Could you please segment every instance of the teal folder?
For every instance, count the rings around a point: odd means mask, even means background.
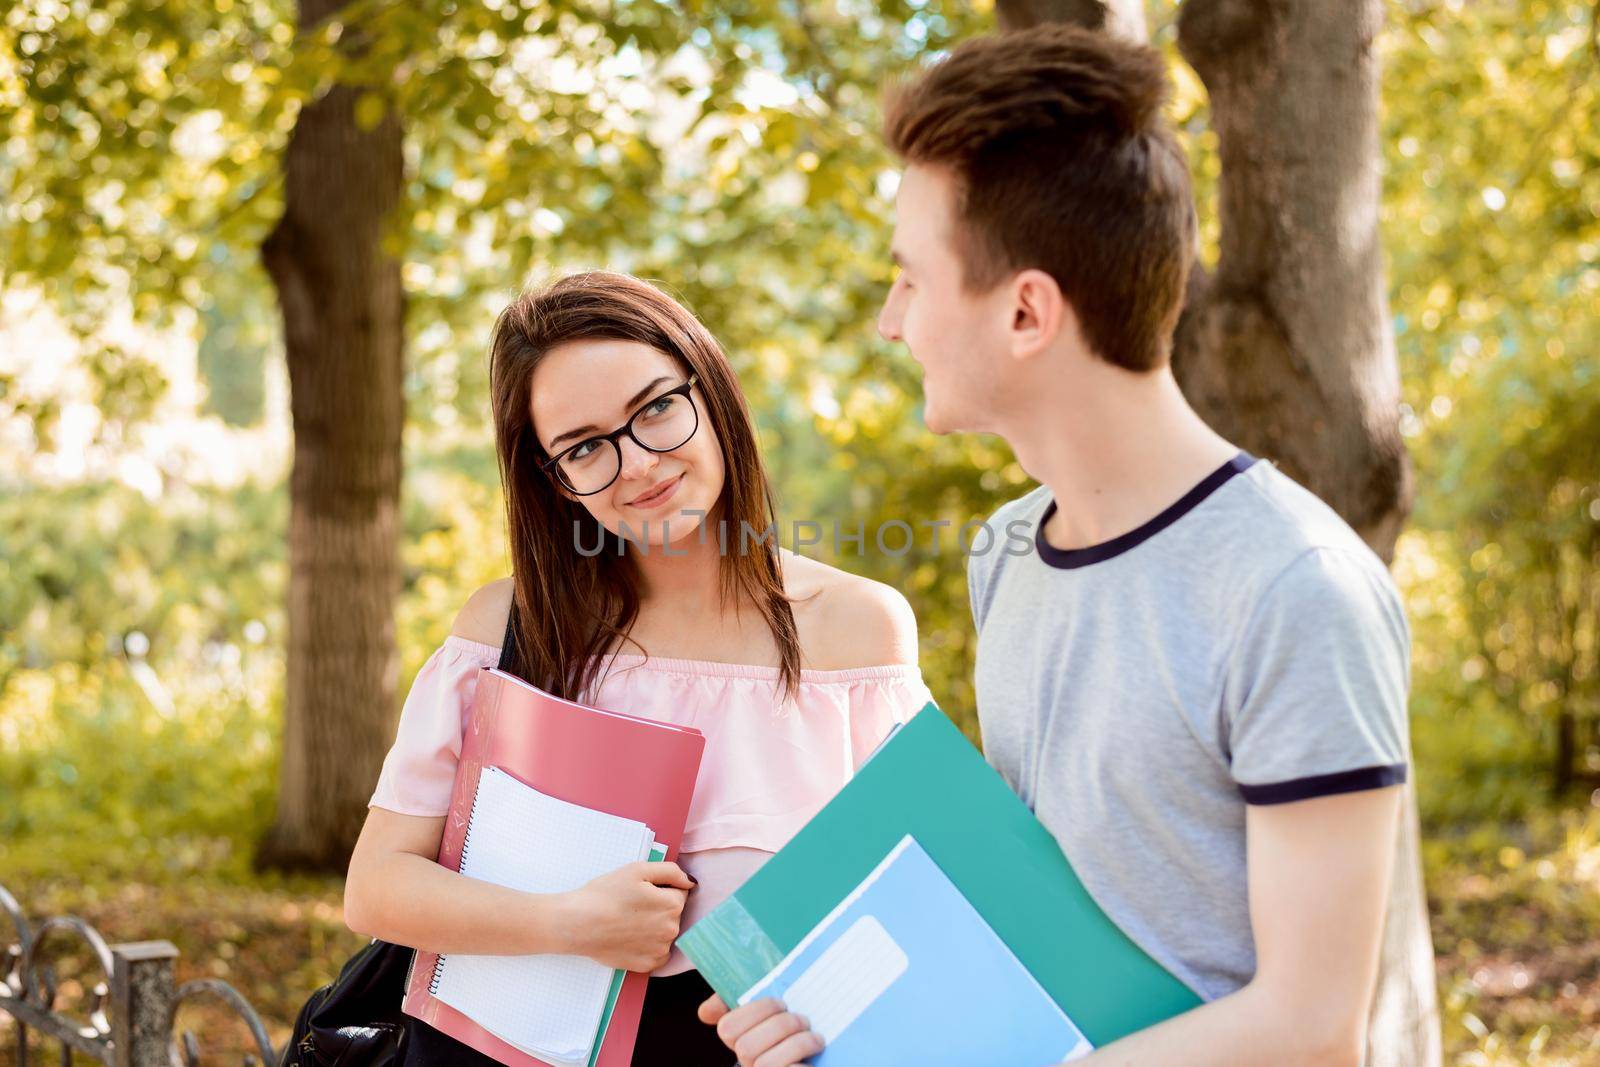
[[[1131,941],[1094,903],[1051,835],[941,711],[931,702],[882,745],[826,807],[736,892],[679,938],[678,944],[725,1003],[733,1004],[772,969],[883,860],[907,833],[912,835],[1095,1048],[1198,1006],[1201,998]]]
[[[627,971],[617,970],[614,975],[608,991],[607,999],[598,1028],[597,1037],[588,1060],[588,1067],[595,1067],[603,1045],[622,987]],[[666,854],[666,847],[654,841],[648,858],[650,862],[658,862],[664,859]]]

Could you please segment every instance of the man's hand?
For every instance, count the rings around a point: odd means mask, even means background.
[[[702,1022],[716,1026],[719,1037],[737,1056],[740,1067],[789,1067],[821,1052],[823,1048],[822,1039],[808,1029],[806,1019],[787,1011],[781,1003],[771,999],[758,1000],[730,1011],[718,995],[713,995],[700,1006],[698,1014]]]

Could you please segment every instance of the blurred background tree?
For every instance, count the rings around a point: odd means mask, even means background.
[[[392,120],[404,130],[399,205],[378,249],[397,265],[405,301],[395,640],[370,713],[389,732],[401,692],[471,589],[505,571],[483,360],[491,319],[521,283],[577,266],[605,265],[659,278],[699,312],[729,347],[756,408],[786,518],[836,519],[845,530],[904,515],[951,521],[937,551],[925,532],[909,555],[845,551],[836,562],[897,584],[917,607],[929,684],[971,732],[970,625],[954,528],[1028,488],[1024,474],[993,438],[932,438],[921,429],[915,364],[873,334],[895,175],[875,136],[880,79],[993,24],[991,11],[920,4],[358,3],[305,28],[286,0],[160,6],[150,0],[19,0],[0,20],[0,664],[0,793],[0,876],[43,878],[92,912],[107,878],[271,886],[246,863],[275,820],[292,642],[287,378],[281,309],[256,252],[286,210],[285,151],[308,102],[343,84],[357,136]],[[1583,1062],[1600,1005],[1591,930],[1600,917],[1600,827],[1586,802],[1596,772],[1597,435],[1593,308],[1600,285],[1600,189],[1592,134],[1599,56],[1593,6],[1540,0],[1396,0],[1383,30],[1382,231],[1403,393],[1401,428],[1416,463],[1417,508],[1395,556],[1415,628],[1414,746],[1449,1049],[1469,1062]],[[1176,53],[1175,9],[1163,2],[1145,12],[1151,38],[1173,56],[1176,118],[1196,172],[1205,264],[1219,263],[1219,146],[1202,84]],[[264,1009],[327,973],[341,948],[320,931],[273,967],[270,923],[237,965],[262,967]],[[364,799],[372,769],[349,769],[345,796]],[[382,648],[371,615],[345,647]]]

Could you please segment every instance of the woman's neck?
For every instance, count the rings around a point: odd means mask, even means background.
[[[764,618],[741,590],[729,602],[722,599],[721,553],[713,522],[702,545],[699,530],[667,546],[651,545],[647,551],[630,545],[640,573],[641,611],[630,631],[629,641],[619,643],[614,652],[646,652],[654,657],[713,661],[768,666],[779,664],[777,645]]]
[[[653,544],[646,547],[628,546],[636,562],[641,580],[641,601],[644,606],[667,604],[687,618],[720,611],[720,558],[717,540],[702,528],[669,544]]]

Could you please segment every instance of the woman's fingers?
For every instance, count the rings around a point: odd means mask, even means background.
[[[687,892],[695,887],[696,883],[677,863],[661,861],[654,862],[642,861],[635,865],[639,876],[645,880],[659,886],[681,889]]]
[[[714,994],[699,1006],[698,1017],[705,1024],[715,1026],[721,1018],[728,1014],[728,1007],[718,994]]]

